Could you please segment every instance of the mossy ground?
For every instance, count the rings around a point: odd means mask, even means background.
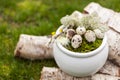
[[[50,32],[56,31],[56,30],[60,25],[60,18],[66,15],[66,14],[70,14],[75,10],[81,11],[82,12],[84,7],[89,3],[94,1],[99,3],[103,6],[109,8],[110,8],[116,11],[120,11],[120,4],[119,6],[120,0],[0,0],[0,80],[39,80],[41,73],[40,73],[43,66],[48,66],[48,67],[52,66],[57,66],[54,60],[54,59],[47,60],[43,60],[33,61],[23,59],[15,58],[14,57],[14,50],[19,38],[20,34],[24,34],[35,35],[39,36],[42,35],[48,35],[52,33]]]

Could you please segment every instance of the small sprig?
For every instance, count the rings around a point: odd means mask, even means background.
[[[59,29],[59,34],[56,34],[56,32],[52,32],[51,35],[53,36],[51,38],[47,45],[48,47],[55,42],[54,42],[59,36],[61,36],[63,33],[66,32],[67,29],[64,28],[67,28],[67,27],[63,27],[63,28]],[[64,29],[65,29],[65,30]],[[63,31],[64,30],[64,31]]]

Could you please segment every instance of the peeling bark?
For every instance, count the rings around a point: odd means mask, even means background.
[[[36,59],[42,59],[53,58],[53,56],[52,51],[53,53],[52,49],[52,45],[48,47],[47,44],[49,41],[51,39],[46,36],[35,36],[22,34],[21,36],[20,34],[20,38],[17,44],[16,48],[14,52],[14,56],[19,57],[20,57],[33,60]]]
[[[114,31],[115,30],[110,30],[105,34],[107,34],[109,47],[109,59],[113,61],[111,62],[113,62],[120,67],[120,34]]]
[[[104,23],[108,23],[109,19],[112,18],[115,13],[113,10],[109,9],[103,7],[97,3],[93,2],[91,2],[91,3],[87,5],[84,9],[85,12],[89,14],[94,13],[92,12],[96,12],[101,19],[101,22]]]
[[[59,69],[57,68],[43,67],[41,74],[41,76],[40,80],[120,80],[120,77],[112,76],[111,75],[99,74],[98,73],[91,76],[85,77],[80,78],[82,77],[78,77],[70,76]]]
[[[110,16],[110,19],[108,23],[108,26],[116,31],[116,32],[120,33],[120,14],[119,13],[115,13],[111,18]]]
[[[70,76],[59,69],[57,68],[43,67],[42,71],[41,72],[41,79],[39,80],[90,80],[90,77],[80,78],[75,77],[71,76]]]
[[[105,64],[99,71],[98,73],[100,73],[114,76],[120,77],[120,67],[119,67],[115,65],[111,62],[108,60]]]
[[[100,74],[96,74],[92,76],[91,80],[120,80],[120,77],[117,77],[109,75]]]

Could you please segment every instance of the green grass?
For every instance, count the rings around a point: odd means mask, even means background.
[[[48,66],[48,67],[52,66],[57,66],[54,60],[55,59],[46,60],[42,60],[32,61],[23,59],[15,58],[14,57],[14,50],[20,35],[21,34],[37,35],[38,36],[43,35],[47,35],[51,34],[51,32],[56,30],[60,25],[60,21],[59,21],[61,17],[67,15],[65,14],[70,14],[75,10],[81,11],[82,12],[84,7],[89,3],[93,1],[96,2],[100,3],[102,6],[113,9],[114,10],[119,12],[120,10],[120,4],[119,6],[120,0],[0,0],[0,80],[39,80],[40,77],[40,73],[43,66]]]

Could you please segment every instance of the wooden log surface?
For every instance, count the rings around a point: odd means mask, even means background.
[[[32,60],[39,59],[46,59],[53,58],[53,56],[52,51],[53,53],[52,49],[52,45],[48,47],[47,44],[50,40],[50,38],[46,36],[35,36],[23,34],[21,34],[15,50],[14,52],[14,56],[19,57],[20,57]]]
[[[109,59],[113,61],[114,63],[118,63],[115,65],[118,65],[120,68],[120,34],[116,32],[113,30],[109,30],[107,33],[108,40],[109,48]]]
[[[91,13],[96,12],[101,19],[101,22],[104,23],[108,23],[109,20],[115,13],[113,10],[109,9],[103,7],[97,3],[93,2],[91,2],[91,3],[87,5],[84,9],[85,12],[89,14],[93,14]]]
[[[108,59],[107,61],[103,67],[98,71],[98,73],[110,75],[120,77],[120,67],[117,66],[110,61]]]
[[[109,61],[108,60],[102,69],[101,68],[99,72],[91,76],[85,77],[81,77],[83,78],[71,76],[65,73],[61,70],[59,68],[49,67],[43,67],[43,68],[41,72],[41,76],[40,80],[120,80],[120,68],[116,66]]]
[[[110,18],[107,24],[109,24],[107,25],[111,27],[109,28],[111,28],[118,32],[119,34],[120,32],[120,14],[118,13],[116,13],[111,17]]]

